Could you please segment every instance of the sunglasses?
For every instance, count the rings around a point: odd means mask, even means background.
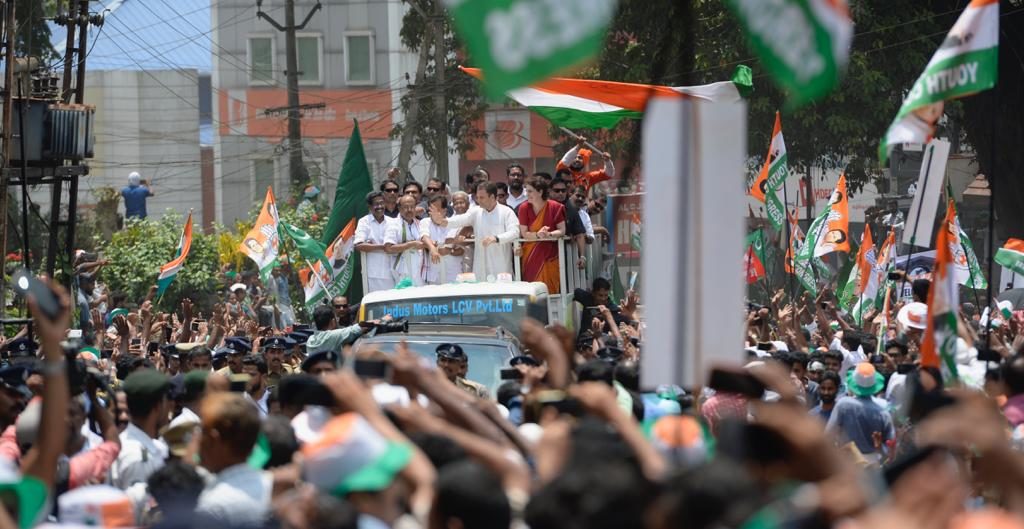
[[[346,308],[350,305],[348,304],[334,304],[333,306],[338,309],[342,308]]]
[[[398,188],[388,188],[384,189],[385,194],[386,193],[398,193]]]
[[[567,192],[567,188],[553,188],[552,187],[551,192],[556,193],[563,193]]]
[[[437,192],[441,191],[441,188],[439,187],[428,187],[426,188],[428,192]]]

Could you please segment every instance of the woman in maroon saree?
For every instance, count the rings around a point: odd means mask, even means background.
[[[537,176],[526,181],[527,202],[520,206],[518,213],[521,237],[529,241],[542,241],[523,243],[523,258],[522,276],[524,281],[538,281],[546,284],[549,293],[558,293],[560,289],[560,275],[557,239],[564,235],[566,223],[565,210],[563,205],[555,201],[547,199],[548,184]]]

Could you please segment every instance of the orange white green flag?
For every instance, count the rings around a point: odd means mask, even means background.
[[[907,143],[924,144],[933,136],[936,123],[943,114],[945,101],[970,95],[993,87],[996,83],[998,71],[999,0],[972,0],[952,27],[907,95],[879,147],[879,158],[884,163],[894,145]]]
[[[1003,247],[998,249],[994,257],[995,262],[1005,267],[1018,274],[1024,274],[1024,240],[1012,238],[1009,238]]]
[[[278,258],[280,247],[280,241],[278,233],[279,217],[273,192],[272,187],[268,186],[264,202],[259,215],[254,226],[246,235],[238,249],[254,261],[264,282],[269,280],[270,272],[278,263]]]
[[[169,262],[161,267],[157,282],[157,297],[161,297],[178,273],[183,267],[190,250],[192,239],[192,212],[190,211],[185,223],[174,258]]]
[[[828,209],[828,214],[823,223],[819,227],[819,232],[815,234],[814,256],[818,257],[835,252],[850,252],[849,231],[849,214],[847,188],[844,174],[842,174],[830,199]]]
[[[782,203],[778,195],[779,188],[783,185],[789,174],[786,148],[782,132],[780,115],[777,110],[767,156],[757,178],[751,188],[749,194],[766,205],[767,217],[777,231],[783,228],[786,215],[786,205]]]
[[[612,128],[624,119],[641,119],[648,100],[652,96],[669,97],[688,97],[698,100],[712,102],[737,102],[753,89],[751,68],[740,64],[736,69],[731,80],[696,86],[676,87],[582,79],[554,77],[531,85],[506,91],[504,95],[540,115],[555,125],[570,128]],[[462,67],[463,72],[482,81],[483,75],[479,69]]]
[[[354,259],[354,235],[358,219],[353,218],[349,221],[336,238],[326,249],[325,255],[330,266],[326,267],[320,260],[312,261],[312,268],[303,268],[299,273],[300,279],[303,286],[307,307],[312,307],[327,296],[348,292],[348,287],[353,275],[356,259]]]
[[[956,278],[955,265],[950,249],[950,234],[948,229],[941,229],[938,234],[936,242],[936,254],[931,287],[929,291],[927,326],[921,348],[921,366],[939,367],[947,384],[958,379],[958,375],[955,357],[957,340],[957,311],[959,306],[958,295],[959,285]],[[947,208],[946,222],[947,226],[953,219],[956,213],[950,204]]]

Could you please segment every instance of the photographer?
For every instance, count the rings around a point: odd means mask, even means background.
[[[311,335],[306,343],[307,356],[318,352],[325,351],[341,352],[343,347],[352,343],[362,335],[372,329],[379,323],[377,320],[361,322],[345,327],[339,328],[337,316],[332,306],[320,305],[314,310],[313,317],[317,330]],[[390,321],[390,316],[386,316],[381,321]]]

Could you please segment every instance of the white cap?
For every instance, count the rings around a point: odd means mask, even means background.
[[[913,302],[904,306],[897,315],[897,319],[903,327],[924,330],[927,326],[928,308],[926,304],[919,302]]]
[[[139,185],[141,181],[141,176],[138,172],[134,172],[134,171],[129,174],[128,179],[130,185]]]

